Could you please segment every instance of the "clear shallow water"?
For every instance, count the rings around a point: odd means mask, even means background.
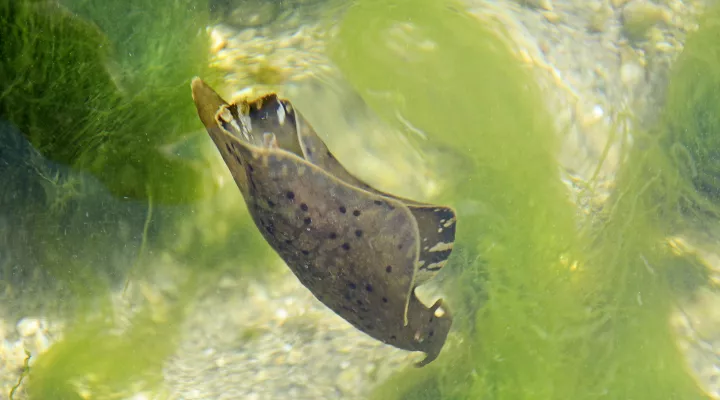
[[[517,46],[514,59],[472,21],[425,3],[427,13],[415,13],[400,1],[395,9],[371,2],[357,4],[339,25],[342,8],[322,2],[240,4],[252,10],[198,43],[215,51],[208,59],[187,60],[192,49],[173,47],[166,34],[192,17],[196,25],[184,33],[190,38],[212,21],[202,22],[204,6],[176,3],[155,9],[132,7],[127,20],[150,25],[132,35],[123,20],[109,21],[102,1],[68,4],[85,19],[93,18],[128,55],[100,65],[114,83],[99,92],[130,113],[93,115],[96,105],[79,110],[92,118],[75,123],[38,124],[46,114],[24,115],[8,105],[8,99],[43,105],[54,101],[28,95],[39,77],[4,68],[20,84],[2,89],[4,130],[16,144],[2,152],[8,190],[3,197],[3,280],[6,284],[3,330],[8,393],[29,350],[34,371],[22,387],[31,398],[68,398],[81,391],[105,399],[118,392],[164,393],[171,398],[269,398],[282,392],[293,398],[353,398],[369,394],[371,386],[386,381],[370,398],[514,398],[645,397],[702,398],[701,389],[713,393],[714,371],[712,269],[714,235],[695,211],[673,212],[696,198],[678,178],[654,172],[678,169],[645,133],[619,129],[623,111],[645,112],[633,93],[662,93],[654,81],[632,85],[632,65],[646,66],[651,76],[683,48],[647,57],[664,43],[682,42],[696,11],[693,4],[665,4],[643,11],[636,2],[602,6],[606,21],[591,20],[595,8],[556,2],[524,6],[511,1],[469,5],[479,15],[502,22]],[[456,329],[440,359],[426,369],[398,375],[393,373],[410,362],[405,354],[367,339],[317,303],[267,248],[248,219],[236,188],[194,115],[187,84],[193,75],[210,76],[229,98],[247,87],[285,91],[349,168],[383,188],[412,197],[450,202],[463,220],[455,256],[437,285],[454,311]],[[592,77],[581,73],[586,54],[565,58],[558,55],[583,46],[605,55],[608,40],[623,63],[617,71],[601,63]],[[69,141],[70,151],[41,136],[79,131],[93,137],[98,131],[114,133],[119,141]],[[81,46],[63,25],[37,43]],[[111,156],[89,157],[136,144],[158,150],[148,154],[131,151],[113,165]],[[68,112],[79,108],[61,94],[77,85],[60,86],[62,72],[49,81]],[[622,31],[634,14],[657,23]],[[602,152],[609,137],[620,143],[616,160]],[[28,134],[50,162],[22,142],[17,132]],[[593,40],[572,33],[587,32],[587,21],[601,28]],[[600,186],[591,179],[600,159],[606,161]],[[537,82],[540,92],[518,90],[514,82]],[[184,167],[172,180],[162,178],[180,167],[160,161],[166,157]],[[160,118],[131,110],[174,110]],[[517,72],[516,63],[537,72],[531,78]],[[123,171],[124,160],[135,167],[114,175],[99,171]],[[562,179],[575,185],[572,193],[560,185]],[[622,143],[641,143],[639,154]],[[559,159],[569,175],[556,175]],[[64,57],[37,45],[38,53]],[[154,35],[150,46],[138,32]],[[711,216],[713,208],[701,202],[701,210]],[[629,125],[649,130],[653,123]],[[121,95],[108,96],[115,84]],[[60,11],[41,9],[43,17]]]

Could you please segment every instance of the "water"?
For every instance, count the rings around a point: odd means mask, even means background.
[[[29,0],[0,0],[0,180],[0,275],[3,285],[0,307],[0,390],[16,399],[124,398],[217,399],[315,399],[718,398],[717,269],[717,116],[717,5],[709,1],[469,1],[462,3],[426,0],[358,1],[161,0],[153,3],[64,0],[57,6]],[[447,267],[419,291],[422,300],[443,296],[454,317],[453,330],[438,360],[418,370],[410,365],[421,358],[371,339],[328,310],[303,287],[265,243],[248,216],[243,199],[194,111],[188,82],[198,74],[229,99],[275,90],[289,98],[348,169],[379,188],[409,198],[454,206],[458,214],[457,242]]]

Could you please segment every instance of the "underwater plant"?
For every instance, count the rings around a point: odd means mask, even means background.
[[[142,1],[116,3],[94,0],[70,0],[55,2],[28,0],[1,0],[0,5],[0,55],[0,117],[14,124],[44,156],[53,161],[91,172],[120,197],[147,199],[150,189],[156,202],[181,203],[204,197],[216,191],[206,173],[208,164],[197,151],[179,157],[174,147],[190,135],[203,133],[194,126],[192,106],[180,100],[179,94],[195,72],[209,70],[206,29],[207,3],[202,0],[176,1],[169,7],[163,2],[149,4]]]
[[[648,147],[632,147],[610,198],[591,224],[578,219],[559,174],[557,137],[532,76],[509,51],[500,26],[481,25],[452,1],[365,0],[359,2],[347,12],[331,50],[335,62],[369,105],[389,123],[403,130],[398,114],[429,136],[420,147],[450,146],[458,156],[472,160],[472,166],[451,176],[452,184],[436,201],[453,205],[463,223],[458,228],[455,250],[445,270],[445,290],[453,303],[466,305],[454,311],[457,329],[450,333],[445,352],[426,370],[407,370],[388,380],[370,396],[375,399],[492,399],[703,398],[687,373],[667,321],[675,299],[684,293],[676,278],[696,272],[697,262],[673,255],[664,240],[679,217],[677,176],[657,139]],[[644,132],[632,132],[641,143]]]
[[[680,174],[680,180],[687,186],[679,189],[682,195],[682,205],[698,213],[697,218],[702,220],[704,214],[716,217],[720,214],[718,208],[720,197],[720,116],[720,67],[720,49],[717,45],[717,38],[720,31],[720,7],[714,6],[705,11],[700,22],[701,28],[689,36],[682,52],[671,71],[662,112],[662,121],[656,129],[656,136]]]
[[[206,138],[186,91],[192,77],[204,71],[211,80],[215,74],[208,71],[207,5],[203,0],[141,2],[0,0],[0,182],[4,190],[0,194],[0,279],[3,302],[13,319],[36,313],[64,320],[63,338],[40,354],[33,349],[27,376],[15,394],[31,399],[74,399],[87,392],[103,398],[137,389],[131,383],[153,386],[160,381],[162,365],[174,349],[176,335],[188,304],[203,287],[228,271],[246,276],[262,268],[269,252],[257,245],[263,239],[250,229],[252,222],[230,186],[219,185],[223,171],[210,144],[194,140]],[[130,280],[125,300],[134,305],[130,315],[119,316],[116,301]],[[164,292],[145,283],[163,274]]]

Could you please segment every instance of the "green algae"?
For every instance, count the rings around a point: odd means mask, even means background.
[[[573,219],[552,157],[555,145],[550,118],[541,110],[539,94],[533,86],[521,84],[531,79],[506,49],[476,21],[440,3],[426,2],[416,8],[408,3],[366,2],[351,9],[342,25],[334,59],[371,106],[388,117],[396,110],[431,137],[429,147],[437,140],[473,161],[473,168],[447,178],[457,182],[457,191],[445,195],[458,211],[458,228],[455,260],[463,259],[467,264],[452,263],[446,269],[465,296],[449,299],[449,306],[459,304],[455,321],[467,320],[462,345],[449,342],[445,355],[437,361],[437,384],[445,397],[463,392],[480,394],[492,381],[493,391],[551,395],[554,385],[551,376],[573,376],[569,365],[551,356],[560,350],[558,341],[546,340],[564,328],[565,315],[577,313],[578,304],[570,296],[571,272],[560,265],[560,256],[573,246]],[[393,47],[403,48],[404,31],[409,31],[415,43],[428,42],[429,51],[418,48],[400,55]],[[368,22],[371,29],[360,30],[357,26]],[[392,46],[393,36],[400,37],[398,46]],[[387,48],[375,43],[391,43]]]
[[[117,397],[119,393],[127,394],[132,385],[143,384],[135,390],[157,387],[161,383],[163,363],[175,348],[178,329],[177,321],[181,320],[183,307],[179,304],[172,306],[170,312],[177,315],[168,315],[167,319],[159,320],[152,317],[148,309],[143,310],[133,317],[127,330],[117,333],[112,331],[118,329],[116,325],[97,318],[75,321],[74,327],[65,333],[65,338],[54,345],[39,357],[32,366],[28,385],[26,391],[30,399],[80,399],[83,392],[100,399]],[[111,310],[108,304],[106,312]]]
[[[22,384],[23,381],[29,372],[29,365],[31,354],[29,351],[25,350],[26,357],[24,361],[21,375],[18,379],[17,383],[12,387],[9,393],[9,399],[14,400],[14,396]]]
[[[136,258],[142,230],[149,201],[161,207],[150,227],[151,245],[171,251],[180,262],[205,267],[226,265],[230,240],[252,245],[258,241],[230,228],[248,224],[243,205],[229,200],[234,193],[218,183],[218,178],[230,181],[204,131],[187,93],[191,77],[208,70],[207,4],[202,0],[109,3],[97,0],[69,0],[58,3],[30,0],[16,1],[0,0],[0,108],[0,149],[3,192],[0,198],[11,226],[21,227],[14,234],[0,235],[0,240],[21,265],[43,266],[2,272],[18,282],[37,272],[70,284],[88,279],[104,274],[119,280]],[[223,220],[214,226],[206,221]]]
[[[189,80],[196,74],[213,77],[207,66],[206,4],[201,0],[165,0],[151,3],[140,2],[0,0],[0,186],[0,279],[4,311],[8,320],[38,313],[65,321],[62,338],[43,354],[33,352],[27,378],[16,395],[38,399],[112,398],[130,391],[155,388],[161,381],[162,367],[174,349],[187,308],[203,289],[225,275],[246,278],[263,270],[271,254],[254,228],[235,186],[221,162],[198,119],[189,94]],[[114,303],[127,282],[131,283],[121,298],[138,304],[127,319],[116,316]],[[137,294],[147,281],[163,286],[145,297]]]
[[[387,122],[403,131],[399,115],[430,137],[422,146],[430,149],[439,143],[452,147],[459,156],[473,160],[472,167],[447,177],[455,189],[440,196],[459,211],[456,250],[444,272],[457,328],[439,359],[425,369],[403,371],[372,393],[372,399],[594,399],[598,398],[673,399],[703,398],[684,368],[684,361],[676,345],[667,319],[677,298],[686,295],[704,278],[693,260],[673,255],[664,241],[680,220],[679,199],[685,194],[676,164],[653,133],[632,132],[636,145],[621,168],[613,194],[597,217],[579,221],[558,173],[556,133],[531,76],[506,47],[501,28],[470,18],[451,2],[397,0],[393,1],[366,0],[356,3],[347,13],[331,49],[333,59],[364,99]],[[676,280],[690,273],[695,279]]]
[[[175,143],[194,131],[200,134],[184,96],[190,78],[208,69],[207,36],[204,31],[208,19],[201,0],[191,0],[151,3],[139,1],[118,3],[92,0],[70,0],[57,3],[29,0],[18,1],[4,0],[0,2],[0,55],[0,117],[16,125],[41,153],[54,161],[91,172],[107,185],[116,196],[144,199],[148,188],[152,188],[157,202],[182,203],[214,193],[203,168],[207,165],[197,153],[191,160],[179,159],[163,151],[164,146]]]
[[[720,129],[720,94],[718,90],[720,86],[720,51],[716,43],[720,34],[720,7],[716,6],[707,10],[700,22],[701,29],[689,36],[687,42],[670,75],[670,83],[667,89],[662,125],[656,129],[659,140],[678,168],[683,187],[679,189],[685,205],[701,214],[719,216],[718,203],[720,196],[720,140],[717,133]]]
[[[97,180],[74,176],[80,182],[78,198],[71,201],[73,213],[38,213],[34,204],[27,208],[29,213],[9,227],[18,227],[24,222],[33,229],[32,236],[21,236],[10,244],[19,259],[10,271],[2,271],[2,281],[10,284],[2,299],[17,318],[33,313],[55,317],[58,310],[67,327],[63,332],[63,337],[42,354],[33,353],[33,364],[22,390],[31,399],[77,399],[80,392],[91,393],[93,398],[110,398],[134,390],[152,390],[161,385],[161,368],[175,349],[178,334],[188,308],[204,289],[217,283],[220,276],[234,276],[243,280],[266,271],[270,253],[248,217],[233,186],[228,185],[212,198],[192,206],[173,207],[120,202],[104,191],[97,192]],[[114,314],[118,309],[110,300],[117,301],[120,294],[140,310],[127,321]],[[138,295],[138,288],[146,282],[160,286],[149,290],[149,297]],[[127,279],[131,282],[127,291],[121,290]],[[2,202],[18,210],[14,203]],[[57,218],[67,220],[57,226]],[[207,220],[223,222],[208,225]]]

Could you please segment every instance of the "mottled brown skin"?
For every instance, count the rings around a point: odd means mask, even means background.
[[[354,177],[334,158],[320,138],[288,101],[269,95],[251,102],[229,105],[199,78],[192,82],[193,97],[200,117],[241,191],[254,221],[263,236],[298,278],[320,301],[360,330],[379,340],[405,350],[426,352],[427,356],[418,366],[426,365],[437,357],[444,344],[452,322],[449,310],[438,316],[435,311],[442,305],[441,299],[428,309],[414,294],[415,286],[431,277],[444,265],[452,250],[455,230],[455,214],[450,208],[418,203],[380,192]]]

